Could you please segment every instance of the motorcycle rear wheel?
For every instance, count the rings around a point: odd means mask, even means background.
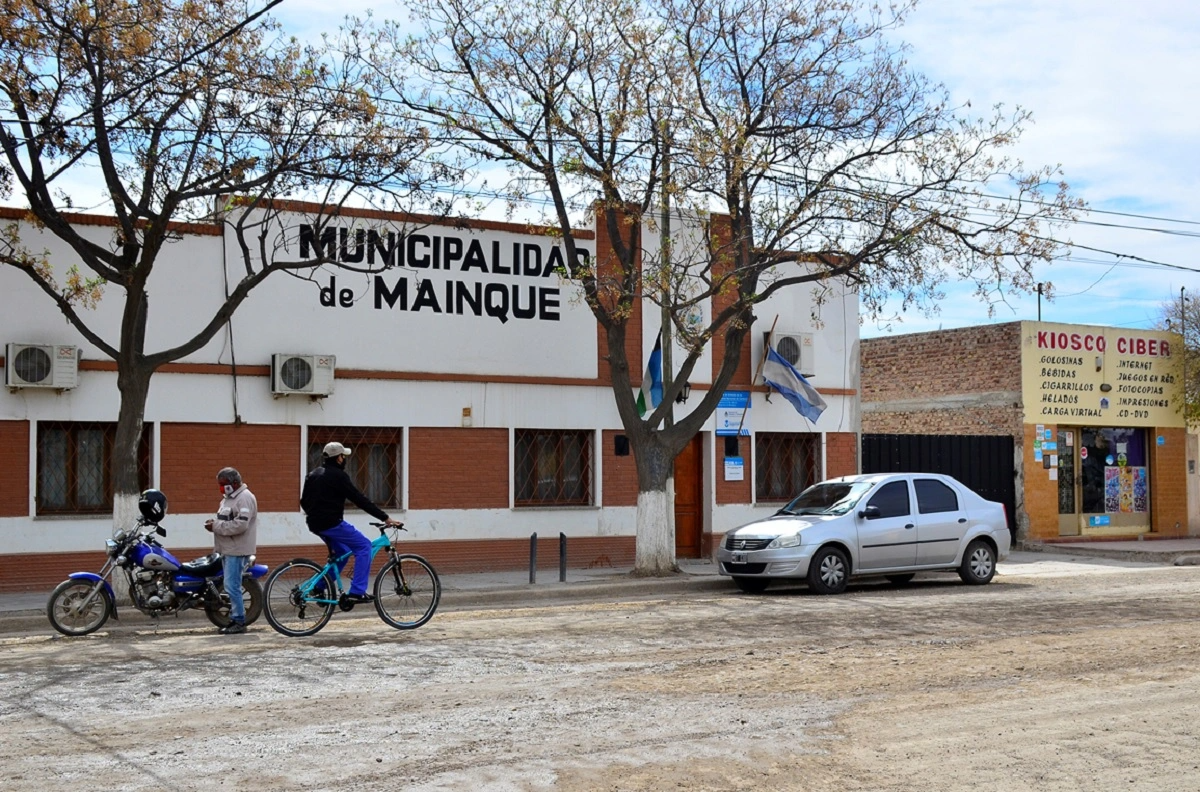
[[[57,586],[52,593],[47,604],[47,616],[54,629],[67,636],[84,636],[96,631],[106,623],[113,609],[112,597],[102,583],[81,579],[68,579]],[[72,612],[91,594],[93,587],[100,586],[95,596],[78,612]]]
[[[245,625],[251,625],[259,618],[263,610],[263,589],[257,580],[245,575],[242,579],[243,602],[245,611]],[[218,627],[228,626],[231,622],[228,596],[222,587],[220,595],[220,607],[209,605],[205,607],[205,613],[211,623]]]

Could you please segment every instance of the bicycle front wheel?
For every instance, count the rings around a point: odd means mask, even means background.
[[[268,577],[265,588],[263,613],[272,627],[277,631],[288,636],[306,636],[315,634],[325,626],[333,615],[337,594],[334,580],[324,573],[324,567],[306,559],[294,559],[276,568]]]
[[[386,564],[376,578],[374,586],[375,605],[379,616],[386,623],[398,629],[414,629],[423,625],[432,617],[440,601],[441,587],[437,573],[425,559],[417,555],[400,554]]]

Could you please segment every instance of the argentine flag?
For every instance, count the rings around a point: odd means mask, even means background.
[[[655,408],[662,402],[663,394],[662,363],[661,330],[649,359],[649,360],[637,398],[637,406],[640,416],[644,417],[649,411]]]
[[[797,411],[814,424],[826,408],[826,403],[813,386],[784,358],[772,347],[768,345],[768,354],[762,372],[765,381],[791,403]]]

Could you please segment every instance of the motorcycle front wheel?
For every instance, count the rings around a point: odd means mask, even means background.
[[[263,610],[263,589],[257,580],[245,575],[242,579],[242,591],[246,625],[253,624],[259,617]],[[220,594],[220,606],[206,605],[205,610],[206,615],[211,623],[218,627],[224,627],[230,625],[230,602],[227,594],[222,587]]]
[[[78,579],[68,579],[57,586],[52,593],[47,605],[47,616],[52,626],[60,633],[70,636],[84,636],[96,631],[105,624],[114,607],[111,596],[101,582]]]

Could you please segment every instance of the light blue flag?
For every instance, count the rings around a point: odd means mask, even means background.
[[[768,354],[763,369],[764,380],[790,402],[798,412],[814,424],[828,405],[811,384],[784,358],[772,347],[768,345]]]
[[[647,412],[655,408],[662,402],[663,395],[661,332],[660,331],[653,350],[650,356],[637,399],[637,405],[640,416],[644,417]]]

